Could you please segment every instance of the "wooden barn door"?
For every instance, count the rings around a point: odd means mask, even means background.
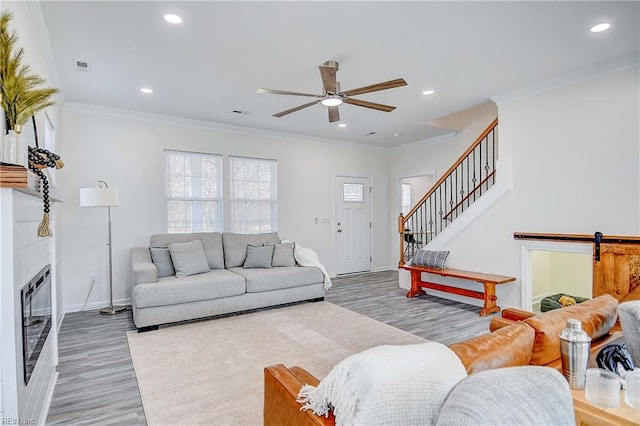
[[[600,260],[597,260],[595,254],[593,265],[593,295],[594,297],[604,294],[610,294],[620,301],[629,300],[640,299],[640,239],[636,244],[600,243]],[[594,254],[596,249],[594,246]]]

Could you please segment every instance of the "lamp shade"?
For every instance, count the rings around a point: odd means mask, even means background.
[[[109,188],[80,188],[80,207],[107,207],[118,206],[119,203],[118,190]]]

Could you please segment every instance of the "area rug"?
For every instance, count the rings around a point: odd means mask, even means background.
[[[327,302],[302,304],[230,317],[179,325],[144,333],[129,331],[127,335],[132,359],[148,424],[152,426],[169,424],[192,425],[262,425],[263,395],[263,369],[267,366],[280,363],[290,366],[302,366],[317,377],[324,377],[339,361],[353,354],[377,345],[423,343],[425,339],[345,309]]]

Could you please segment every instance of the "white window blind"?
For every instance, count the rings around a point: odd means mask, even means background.
[[[167,229],[169,233],[214,232],[223,232],[222,155],[165,150],[165,166]]]
[[[273,160],[230,156],[230,200],[231,232],[249,234],[277,231],[277,181],[276,176],[277,162]]]

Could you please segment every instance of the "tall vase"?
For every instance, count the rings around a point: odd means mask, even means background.
[[[16,125],[13,129],[9,130],[7,134],[3,138],[2,161],[11,164],[20,165],[26,167],[28,158],[27,153],[27,149],[20,135],[20,126]]]
[[[17,133],[13,130],[9,130],[7,134],[3,138],[3,162],[11,164],[17,164],[18,158],[18,138]]]

